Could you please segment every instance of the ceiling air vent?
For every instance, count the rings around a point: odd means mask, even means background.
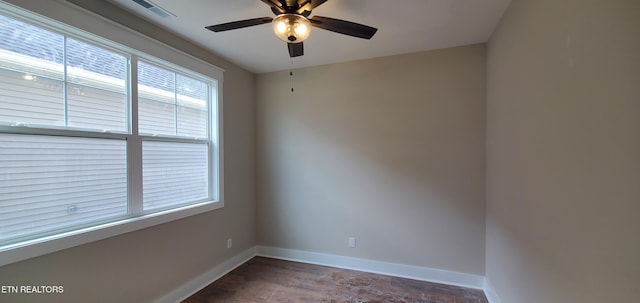
[[[171,17],[175,17],[175,15],[155,4],[150,1],[142,0],[131,0],[134,2],[138,4],[146,9],[163,18]]]

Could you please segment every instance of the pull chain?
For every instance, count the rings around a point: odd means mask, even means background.
[[[290,69],[291,88],[291,91],[293,94],[294,90],[294,79],[292,69]],[[291,67],[293,67],[293,59],[291,59]]]

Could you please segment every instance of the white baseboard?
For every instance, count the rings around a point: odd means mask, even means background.
[[[485,285],[483,290],[484,290],[485,295],[490,303],[501,303],[501,301],[498,296],[493,287],[489,279],[485,278]]]
[[[484,276],[456,272],[417,266],[356,258],[337,255],[289,249],[261,246],[256,246],[246,250],[214,267],[208,271],[196,277],[154,301],[154,303],[173,303],[182,301],[244,263],[256,256],[260,256],[299,262],[361,271],[432,282],[478,289],[482,289],[490,303],[501,303],[500,299]]]
[[[424,267],[364,259],[328,254],[297,250],[261,246],[257,246],[257,255],[267,257],[300,262],[334,267],[361,271],[413,279],[459,286],[478,289],[483,289],[485,285],[484,276],[449,271]],[[491,303],[500,303],[491,301]]]
[[[182,301],[213,282],[257,255],[256,247],[252,247],[240,253],[218,265],[206,272],[194,278],[182,285],[154,301],[154,303],[174,303]]]

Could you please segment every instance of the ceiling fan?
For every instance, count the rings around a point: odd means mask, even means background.
[[[263,17],[218,24],[205,27],[207,29],[215,32],[219,32],[248,27],[269,23],[272,23],[276,36],[287,43],[289,53],[290,57],[298,57],[304,54],[303,42],[309,35],[311,27],[315,27],[350,36],[366,39],[371,39],[378,29],[372,27],[348,21],[326,17],[316,16],[309,18],[308,17],[314,9],[329,0],[260,0],[264,3],[270,6],[271,10],[276,16],[275,18],[267,17]]]

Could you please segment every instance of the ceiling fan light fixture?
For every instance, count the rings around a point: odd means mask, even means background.
[[[274,31],[278,38],[288,43],[297,43],[302,42],[309,37],[311,27],[311,23],[308,19],[301,15],[295,14],[281,14],[274,18],[272,22]]]

